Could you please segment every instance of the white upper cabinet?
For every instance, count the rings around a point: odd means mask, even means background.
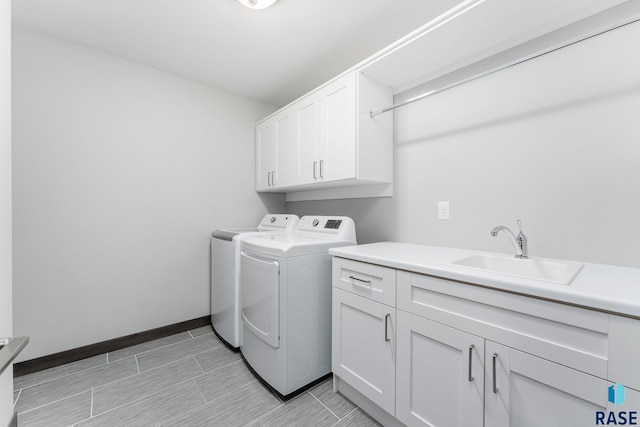
[[[422,27],[258,123],[256,129],[256,191],[286,192],[288,201],[317,199],[392,196],[393,191],[393,115],[391,107],[396,93],[400,101],[407,96],[406,91],[418,88],[430,92],[457,85],[501,68],[607,30],[636,18],[634,3],[621,0],[463,0],[451,2],[448,10],[426,23]],[[371,117],[370,113],[384,110],[388,112]],[[625,3],[631,6],[631,12],[625,9]]]
[[[312,92],[259,123],[256,128],[257,160],[257,191],[289,192],[379,184],[391,185],[393,174],[393,151],[392,116],[371,118],[370,111],[391,104],[392,98],[390,88],[381,85],[356,71],[351,71]],[[265,154],[265,130],[276,126],[275,137],[276,143],[267,146],[277,152],[272,155]],[[271,181],[265,171],[273,169],[268,163],[274,157],[278,160]],[[348,196],[359,197],[354,192]],[[272,184],[264,185],[265,180]]]

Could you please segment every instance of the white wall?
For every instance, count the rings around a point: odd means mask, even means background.
[[[285,202],[281,196],[258,196],[254,189],[254,123],[276,107],[244,98],[160,71],[17,27],[13,39],[13,106],[14,322],[16,334],[31,336],[31,342],[19,360],[29,359],[209,314],[209,235],[216,228],[254,226],[267,211],[282,211]]]
[[[11,228],[12,224],[11,199],[11,49],[11,0],[0,0],[0,338],[12,336],[12,257]],[[0,426],[7,426],[13,414],[13,368],[8,368],[0,377]]]
[[[637,242],[640,231],[640,57],[637,53],[637,42],[640,38],[640,24],[633,24],[475,81],[397,110],[395,114],[395,196],[391,199],[374,199],[287,203],[287,209],[300,215],[311,213],[350,215],[355,218],[360,243],[387,240],[513,253],[512,245],[505,236],[490,237],[490,229],[500,223],[516,229],[515,219],[522,219],[531,255],[639,267],[640,259]],[[451,201],[451,220],[437,220],[437,202],[441,200]]]

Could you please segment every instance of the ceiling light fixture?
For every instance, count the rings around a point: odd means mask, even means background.
[[[237,0],[243,5],[252,9],[264,9],[274,4],[277,0]]]

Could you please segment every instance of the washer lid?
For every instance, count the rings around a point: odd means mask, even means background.
[[[243,228],[239,229],[223,229],[217,230],[212,233],[212,237],[223,240],[232,241],[235,236],[242,233],[259,232],[259,230],[255,228]]]

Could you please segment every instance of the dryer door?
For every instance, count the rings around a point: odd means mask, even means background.
[[[279,348],[279,262],[272,259],[260,259],[250,255],[246,251],[241,251],[240,284],[241,291],[242,319],[247,328],[262,340],[274,348]]]

